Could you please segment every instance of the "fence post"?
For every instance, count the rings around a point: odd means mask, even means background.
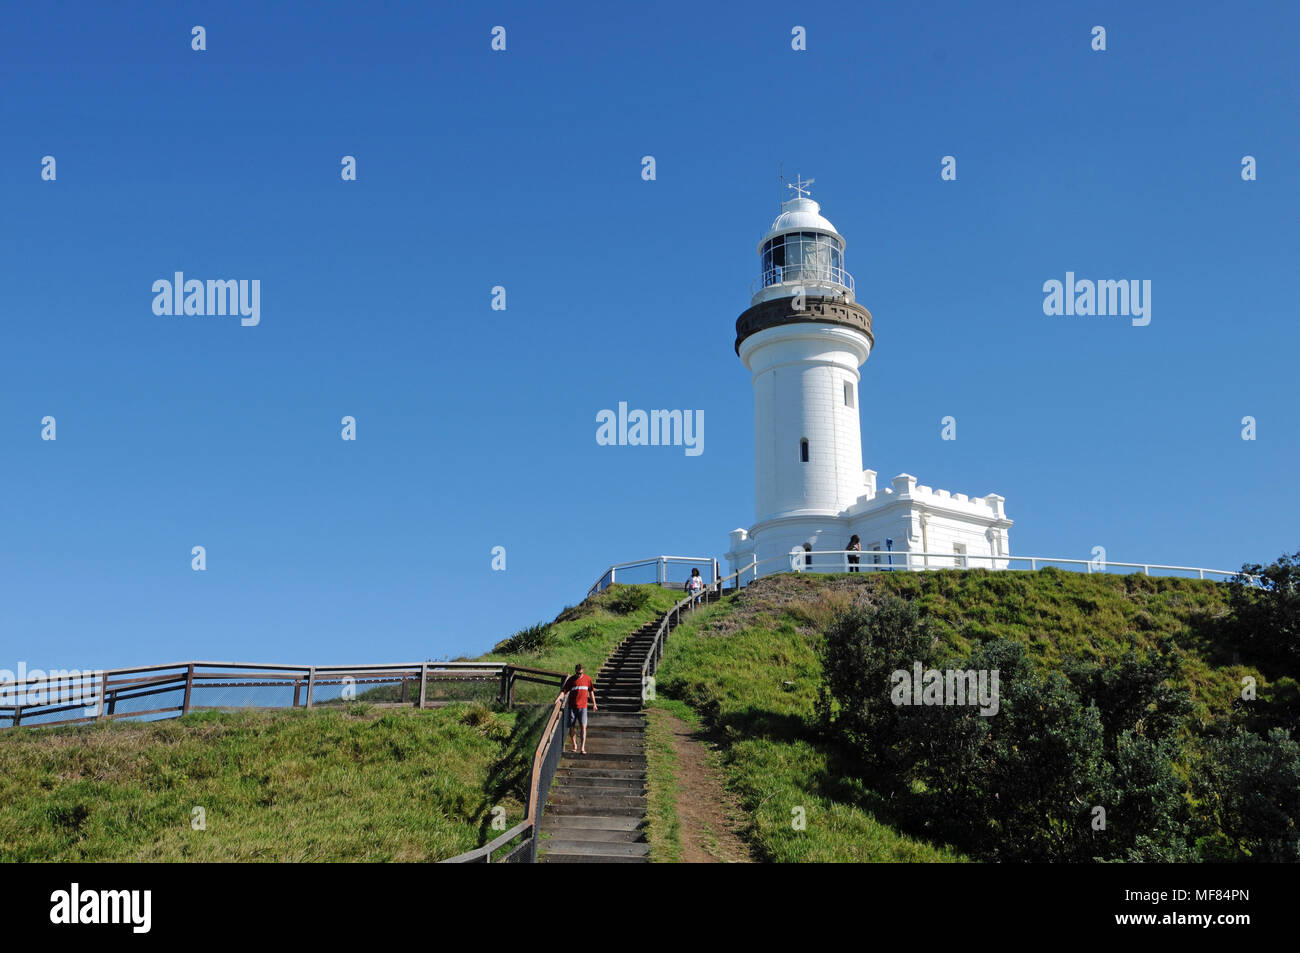
[[[310,709],[313,707],[313,695],[315,679],[315,667],[309,667],[307,686],[306,691],[305,708]]]
[[[182,715],[188,714],[191,709],[194,672],[194,664],[190,663],[187,668],[185,687],[182,709]]]
[[[20,725],[22,706],[17,704],[14,708],[13,713],[12,727],[17,727]]]
[[[427,663],[422,663],[420,677],[419,707],[422,711],[426,705],[426,697],[427,669]]]
[[[97,721],[103,718],[106,713],[107,709],[108,675],[106,671],[101,675],[101,684],[99,704],[98,710],[95,717]]]
[[[509,707],[509,675],[511,670],[511,666],[507,664],[501,669],[501,682],[499,696],[499,703]]]
[[[296,708],[299,706],[300,698],[300,693],[302,685],[302,681],[300,677],[295,679],[294,684],[294,694],[292,707]]]

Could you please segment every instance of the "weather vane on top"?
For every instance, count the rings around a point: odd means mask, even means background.
[[[795,183],[787,183],[787,188],[795,189],[797,197],[805,197],[809,191],[808,187],[814,183],[816,179],[803,180],[797,175]]]

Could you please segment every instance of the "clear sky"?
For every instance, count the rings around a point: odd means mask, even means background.
[[[320,3],[55,3],[8,5],[0,16],[0,329],[0,667],[107,667],[195,658],[297,663],[408,661],[476,653],[579,599],[607,564],[662,553],[723,556],[729,530],[753,522],[753,393],[732,341],[759,265],[754,247],[786,196],[780,174],[816,177],[812,195],[844,236],[859,301],[872,311],[877,342],[861,383],[865,466],[957,492],[1006,496],[1012,553],[1086,557],[1100,544],[1111,559],[1233,568],[1298,549],[1296,377],[1298,8],[1295,3],[541,4]],[[1078,278],[1151,280],[1151,322],[1043,314],[1044,281]],[[191,278],[260,280],[260,319],[154,315],[152,283],[179,271]],[[704,449],[597,446],[595,416],[618,406],[704,411]],[[941,181],[942,156],[956,157],[957,180]],[[357,181],[340,178],[342,156],[356,157]],[[957,441],[941,440],[943,416],[957,418]],[[191,50],[192,26],[206,27],[206,51]],[[206,547],[207,571],[191,570],[193,546]],[[1257,158],[1257,181],[1242,181],[1244,155]],[[506,547],[506,571],[492,571],[492,546]],[[357,440],[340,439],[344,415],[357,419]],[[1106,51],[1091,50],[1093,26],[1106,27]],[[791,49],[793,27],[807,28],[806,51]],[[1257,440],[1241,439],[1244,416],[1257,418]],[[496,25],[506,27],[506,51],[490,49]],[[56,418],[57,440],[40,439],[45,416]],[[491,309],[496,285],[506,287],[506,311]],[[56,157],[56,180],[40,176],[45,155]]]

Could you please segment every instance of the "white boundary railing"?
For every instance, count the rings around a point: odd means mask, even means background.
[[[661,555],[610,566],[587,591],[588,598],[602,591],[616,582],[646,583],[652,581],[661,585],[686,582],[690,568],[699,568],[708,585],[714,585],[719,578],[717,561],[712,557],[686,557]],[[655,568],[655,578],[651,580],[635,578],[637,569]],[[671,579],[672,568],[682,567],[686,573],[679,579]],[[617,578],[621,572],[624,578]]]
[[[771,566],[763,575],[779,572],[810,572],[841,573],[853,571],[868,572],[908,570],[986,568],[1000,570],[1036,570],[1050,565],[1087,573],[1104,573],[1119,569],[1135,570],[1147,575],[1195,574],[1197,578],[1226,580],[1242,575],[1239,570],[1231,570],[1105,560],[1086,560],[1056,557],[963,554],[948,553],[839,550],[795,552],[752,562],[720,580],[726,582],[735,579],[740,584],[759,578],[758,566]],[[849,562],[851,557],[858,557],[856,566]],[[1244,576],[1253,583],[1258,581],[1256,577]]]

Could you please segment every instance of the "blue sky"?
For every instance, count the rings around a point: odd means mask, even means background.
[[[197,658],[296,663],[403,661],[471,654],[579,599],[607,564],[665,552],[723,556],[729,530],[753,522],[752,395],[732,340],[758,267],[755,245],[785,196],[779,173],[817,178],[812,194],[848,241],[847,264],[877,332],[861,388],[865,466],[957,492],[1006,496],[1013,553],[1086,557],[1100,544],[1112,559],[1234,568],[1300,548],[1293,487],[1300,456],[1295,409],[1298,93],[1295,4],[708,5],[500,4],[482,12],[420,3],[297,5],[168,3],[23,5],[0,13],[0,252],[6,265],[0,299],[0,665],[106,667]],[[1153,320],[1044,316],[1042,284],[1070,270],[1081,277],[1151,279]],[[151,284],[180,270],[189,277],[260,279],[262,321],[154,315]],[[618,406],[704,410],[705,449],[597,446],[595,415]],[[940,181],[941,156],[957,157],[957,181]],[[1258,181],[1241,181],[1241,156],[1257,157]],[[341,156],[357,157],[357,181],[340,180]],[[342,416],[357,418],[358,440],[340,440]],[[944,415],[957,417],[958,440],[939,439]],[[192,546],[207,548],[207,571],[190,570]],[[190,50],[193,25],[207,28],[207,51]],[[1107,28],[1107,51],[1089,48],[1095,24]],[[507,51],[490,50],[493,26],[506,27]],[[793,26],[807,27],[807,51],[791,50]],[[57,180],[41,181],[42,156],[56,157]],[[45,415],[57,418],[57,441],[39,439]],[[1244,415],[1257,418],[1258,439],[1240,439]],[[507,310],[490,309],[494,285],[507,288]],[[643,155],[655,156],[657,179],[641,180]],[[506,572],[490,569],[496,545],[507,550]]]

